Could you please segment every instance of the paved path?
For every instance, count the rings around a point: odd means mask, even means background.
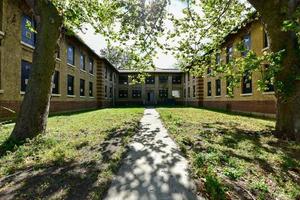
[[[144,115],[141,121],[142,128],[140,132],[136,134],[132,143],[131,143],[129,152],[122,165],[107,194],[106,200],[191,200],[198,199],[194,193],[195,187],[192,180],[189,179],[188,174],[188,162],[180,153],[179,149],[174,142],[169,136],[166,129],[163,126],[158,114],[155,109],[146,109]]]

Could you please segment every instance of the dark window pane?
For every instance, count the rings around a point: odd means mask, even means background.
[[[188,98],[192,97],[191,96],[190,86],[189,88],[188,86]]]
[[[146,77],[145,83],[148,84],[155,84],[155,77],[153,76],[149,76],[151,77]]]
[[[218,79],[216,81],[216,96],[221,96],[221,81],[222,80]]]
[[[119,98],[128,98],[128,90],[119,90]]]
[[[247,94],[252,93],[252,76],[250,72],[248,71],[246,71],[243,76],[242,81],[242,92],[243,94]]]
[[[159,97],[162,98],[168,98],[168,89],[162,89],[164,90],[159,90]]]
[[[207,85],[207,96],[212,96],[212,91],[211,82],[208,82]]]
[[[127,85],[128,83],[128,75],[120,75],[119,78],[119,84]]]
[[[89,60],[89,73],[92,74],[94,73],[94,61],[91,57]]]
[[[111,86],[109,92],[109,97],[112,98],[113,96],[113,88]]]
[[[81,53],[80,58],[80,69],[85,70],[86,66],[86,62],[85,55]]]
[[[141,90],[132,90],[132,98],[141,98],[142,94]]]
[[[105,97],[109,96],[108,95],[108,88],[109,87],[105,86]]]
[[[67,94],[70,95],[74,95],[74,76],[70,75],[68,75],[67,78]]]
[[[35,46],[35,40],[36,34],[33,32],[32,32],[31,28],[35,28],[35,22],[31,18],[27,16],[23,16],[22,19],[22,42],[23,42],[32,46]]]
[[[91,82],[89,82],[89,96],[92,97],[94,96],[93,91],[93,83]]]
[[[21,65],[21,91],[24,92],[26,91],[26,89],[29,79],[31,68],[32,64],[26,61],[22,60]]]
[[[263,34],[264,34],[263,37],[264,37],[263,40],[263,48],[265,48],[269,47],[269,39],[266,31],[264,29]]]
[[[242,55],[243,57],[247,56],[248,53],[251,49],[251,36],[249,35],[245,35],[243,38],[243,42],[244,52],[243,50]]]
[[[52,90],[52,94],[59,94],[59,78],[60,76],[59,71],[55,71],[54,75],[53,76]]]
[[[68,64],[75,65],[75,48],[72,46],[68,46],[67,51],[67,62]]]
[[[175,75],[173,76],[172,77],[172,83],[175,84],[181,84],[182,79],[181,75]]]
[[[226,61],[227,65],[231,60],[232,62],[233,56],[233,48],[234,47],[231,46],[227,47],[226,52]]]
[[[168,76],[162,75],[160,76],[159,77],[159,82],[162,83],[167,83],[168,81]]]
[[[196,86],[194,84],[193,89],[193,97],[196,97]]]
[[[81,79],[80,80],[80,96],[85,96],[85,80]]]

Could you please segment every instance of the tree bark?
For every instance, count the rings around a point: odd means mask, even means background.
[[[260,14],[269,37],[270,41],[270,50],[273,52],[278,52],[285,49],[281,65],[282,69],[275,77],[276,82],[280,82],[283,83],[283,91],[279,88],[275,86],[275,91],[277,99],[277,113],[276,130],[279,136],[281,137],[300,141],[300,83],[299,79],[300,73],[300,59],[299,46],[296,33],[292,31],[283,31],[282,29],[284,20],[291,19],[299,6],[299,0],[248,0]]]
[[[28,4],[33,7],[34,14],[37,26],[37,34],[36,47],[34,51],[31,72],[27,88],[14,129],[10,137],[10,139],[17,141],[21,141],[32,138],[40,134],[45,132],[49,110],[51,92],[52,78],[55,68],[55,54],[58,41],[60,37],[63,20],[54,6],[49,0],[27,0]]]

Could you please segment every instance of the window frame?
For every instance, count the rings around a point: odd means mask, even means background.
[[[162,99],[168,99],[169,97],[168,91],[169,92],[168,88],[164,89],[159,89],[159,98]]]
[[[119,92],[119,98],[123,99],[127,99],[128,97],[128,90],[120,89]],[[121,96],[121,94],[122,94],[122,95]]]
[[[21,41],[24,43],[33,47],[35,47],[36,41],[36,33],[32,32],[31,30],[26,27],[27,26],[27,22],[29,21],[31,25],[35,30],[36,28],[36,24],[35,20],[30,17],[30,16],[24,14],[22,15],[21,24]],[[27,34],[29,34],[31,35],[29,39]]]
[[[82,51],[80,54],[80,69],[84,71],[86,71],[86,57],[84,53]]]
[[[85,91],[85,80],[84,79],[80,79],[80,95],[81,97],[85,97],[86,96]]]
[[[216,97],[220,97],[222,94],[222,88],[221,79],[216,79],[215,82],[215,95]]]
[[[242,80],[242,91],[241,91],[243,95],[248,94],[252,94],[253,92],[252,74],[251,72],[248,71],[250,70],[246,71],[243,73]],[[247,89],[247,84],[250,84],[250,87],[248,88]]]
[[[59,93],[60,95],[60,72],[57,70],[55,70],[55,71],[52,78],[52,94],[58,95]],[[54,86],[56,87],[53,87]]]
[[[90,81],[89,82],[89,97],[94,97],[94,83]]]
[[[30,76],[32,65],[32,63],[25,60],[21,60],[21,86],[20,91],[22,92],[26,92],[28,83]],[[26,69],[23,68],[26,67]]]
[[[210,97],[212,96],[212,83],[213,82],[209,81],[207,83],[207,96]]]
[[[67,77],[67,95],[70,96],[75,96],[75,87],[74,89],[75,85],[75,76],[68,74]],[[71,86],[71,90],[69,89]],[[71,85],[69,85],[70,83]],[[72,81],[72,84],[71,83]]]
[[[134,99],[138,99],[142,98],[142,90],[138,89],[133,89],[132,92],[132,98]]]
[[[74,66],[75,66],[75,46],[74,46],[70,44],[67,46],[67,64]],[[71,52],[68,50],[72,49],[72,60],[70,60],[70,57],[69,57]]]

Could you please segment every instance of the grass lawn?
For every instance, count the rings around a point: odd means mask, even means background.
[[[280,140],[271,135],[275,125],[274,121],[235,115],[201,109],[189,108],[159,108],[158,110],[166,127],[169,131],[191,163],[191,170],[193,175],[199,184],[199,190],[212,199],[300,199],[300,144]]]
[[[143,114],[143,108],[121,108],[117,109],[106,109],[81,113],[51,117],[49,120],[47,133],[23,145],[12,149],[5,141],[13,128],[13,124],[4,125],[0,125],[0,199],[101,199],[105,193],[114,174],[117,170],[121,159],[126,151],[126,146],[133,135],[139,128],[139,121]],[[6,149],[11,149],[8,153]]]

